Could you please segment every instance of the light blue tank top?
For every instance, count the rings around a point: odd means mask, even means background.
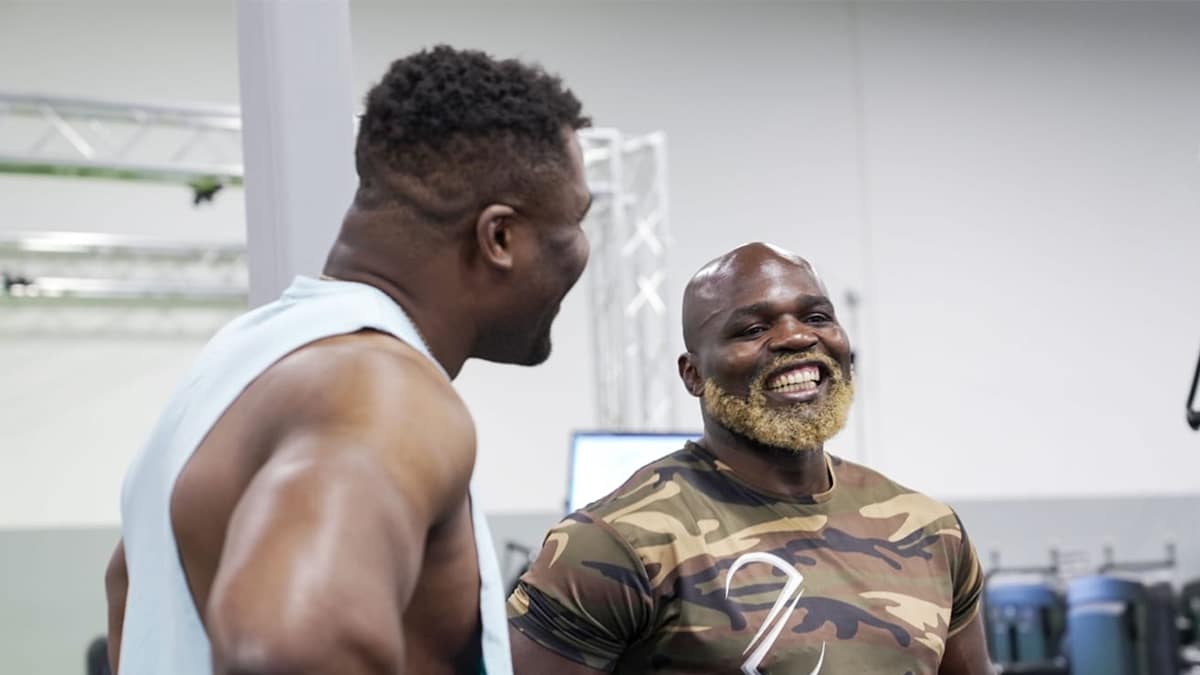
[[[208,343],[160,417],[150,437],[126,473],[122,495],[122,531],[130,580],[126,603],[120,659],[121,675],[212,675],[210,646],[184,576],[170,519],[170,500],[175,482],[190,456],[227,408],[254,379],[283,356],[318,339],[369,329],[389,333],[415,348],[436,364],[410,319],[392,299],[374,287],[357,283],[297,277],[279,300],[246,313],[228,324]],[[503,584],[486,519],[476,498],[470,499],[481,578],[482,670],[489,675],[512,675]]]

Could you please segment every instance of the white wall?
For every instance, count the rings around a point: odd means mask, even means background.
[[[879,405],[873,428],[881,463],[899,478],[954,497],[1193,492],[1200,490],[1200,438],[1184,424],[1184,401],[1200,342],[1200,85],[1194,75],[1200,63],[1200,6],[1195,4],[1099,3],[904,5],[882,3],[861,9],[867,181],[872,219]]]
[[[204,341],[198,338],[115,339],[50,336],[40,339],[0,336],[0,527],[34,527],[117,523],[119,490],[124,468],[148,432],[165,400]],[[207,6],[97,3],[0,2],[0,90],[119,100],[182,103],[237,104],[237,65],[232,3],[211,3]],[[182,186],[0,175],[0,231],[76,231],[114,233],[201,242],[244,241],[244,196],[237,190],[223,190],[212,204],[193,209],[190,189]]]
[[[1200,440],[1182,424],[1183,396],[1200,337],[1200,314],[1186,297],[1200,287],[1200,184],[1197,162],[1200,90],[1193,76],[1200,63],[1200,5],[1164,3],[596,3],[352,5],[356,90],[363,93],[395,56],[441,41],[536,59],[564,75],[599,124],[636,132],[663,129],[669,134],[674,245],[670,269],[672,312],[688,275],[704,261],[749,238],[767,239],[803,252],[817,263],[838,298],[852,288],[867,298],[855,332],[863,356],[862,410],[870,442],[865,453],[851,432],[834,442],[839,452],[866,460],[914,486],[942,496],[978,496],[1167,493],[1200,489]],[[0,526],[116,522],[118,477],[197,344],[66,343],[0,344]],[[235,103],[237,87],[232,3],[179,4],[0,3],[0,88],[109,98]],[[593,426],[585,287],[569,297],[555,329],[555,357],[536,370],[471,363],[458,382],[479,426],[482,499],[493,511],[554,510],[561,503],[568,431]],[[181,189],[0,177],[0,230],[67,229],[156,233],[183,239],[241,239],[241,195],[221,193],[214,208],[194,212]],[[697,428],[696,403],[679,390],[676,426]]]

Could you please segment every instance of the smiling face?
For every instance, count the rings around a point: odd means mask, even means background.
[[[523,365],[537,365],[547,360],[551,352],[551,328],[565,297],[583,273],[590,253],[590,246],[582,225],[593,200],[587,185],[582,150],[574,133],[564,129],[568,170],[556,173],[545,185],[540,208],[531,212],[529,219],[536,235],[528,239],[536,244],[529,253],[520,257],[519,282],[515,287],[518,291],[513,299],[509,324],[513,339],[513,357],[508,361]]]
[[[818,449],[844,426],[852,396],[849,343],[826,292],[806,261],[763,244],[751,244],[735,250],[704,268],[689,284],[684,301],[684,333],[689,352],[680,357],[680,373],[689,391],[700,398],[706,423],[713,423],[760,444],[795,451]]]
[[[473,353],[477,357],[497,362],[534,366],[545,361],[551,354],[551,328],[565,297],[584,272],[590,249],[582,224],[593,200],[585,179],[582,151],[573,130],[563,129],[565,167],[540,172],[540,182],[533,186],[536,197],[522,203],[504,204],[510,214],[504,217],[507,229],[505,235],[485,234],[480,240],[490,242],[499,238],[510,258],[503,273],[486,277],[475,298],[486,307],[489,318]]]

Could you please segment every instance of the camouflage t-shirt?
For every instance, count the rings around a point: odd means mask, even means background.
[[[833,485],[829,491],[799,500],[753,490],[699,445],[690,445],[639,470],[619,490],[567,517],[547,535],[543,550],[508,602],[510,624],[547,649],[595,669],[618,673],[879,674],[936,675],[948,639],[978,613],[982,583],[980,564],[956,514],[944,504],[903,487],[865,467],[833,457],[828,458]]]

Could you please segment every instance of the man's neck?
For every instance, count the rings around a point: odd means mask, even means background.
[[[464,328],[471,322],[457,320],[447,303],[430,302],[427,294],[421,292],[422,284],[405,284],[372,271],[369,267],[355,265],[343,262],[326,264],[323,275],[337,280],[357,282],[373,286],[388,296],[399,305],[413,323],[425,346],[452,380],[457,376],[470,353],[474,340],[474,334]]]
[[[823,447],[798,451],[767,446],[735,433],[706,417],[704,422],[705,432],[700,444],[726,465],[744,482],[765,492],[799,498],[820,494],[832,488],[832,482]]]

